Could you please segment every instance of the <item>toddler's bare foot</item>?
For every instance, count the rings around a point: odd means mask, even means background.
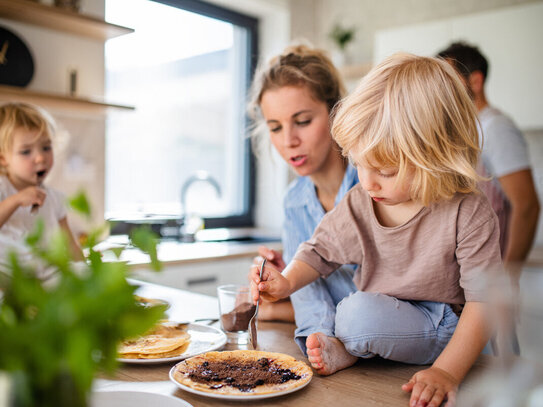
[[[322,333],[315,333],[307,336],[306,343],[308,358],[313,368],[321,375],[329,375],[351,366],[359,359],[347,352],[343,343],[334,337],[329,337]]]

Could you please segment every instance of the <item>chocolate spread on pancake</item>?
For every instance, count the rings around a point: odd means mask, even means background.
[[[247,392],[259,385],[284,383],[290,380],[300,380],[301,376],[297,375],[289,369],[282,369],[267,358],[262,358],[255,361],[237,360],[204,362],[188,372],[188,375],[193,381],[201,383],[208,383],[211,389],[217,389],[227,385],[237,388],[241,391]]]
[[[254,314],[256,306],[248,302],[240,304],[236,307],[230,312],[221,316],[221,320],[224,330],[231,332],[242,331],[248,330],[248,325],[250,320]]]

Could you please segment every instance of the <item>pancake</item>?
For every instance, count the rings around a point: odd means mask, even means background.
[[[157,359],[174,357],[182,355],[188,348],[190,344],[190,341],[188,341],[179,347],[168,352],[147,354],[145,353],[126,353],[120,354],[120,357],[124,359]]]
[[[247,396],[258,395],[287,391],[306,385],[312,379],[312,369],[304,363],[286,354],[249,350],[235,350],[237,351],[210,352],[187,359],[177,364],[174,368],[172,374],[173,379],[179,383],[192,389],[203,392],[225,395]]]
[[[190,335],[183,329],[184,325],[179,325],[165,322],[158,325],[146,334],[137,338],[125,341],[120,345],[118,353],[120,358],[133,359],[151,359],[177,356],[182,354],[188,347],[190,341]]]

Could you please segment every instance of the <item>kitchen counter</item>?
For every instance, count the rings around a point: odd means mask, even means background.
[[[283,250],[281,243],[277,238],[266,241],[266,236],[274,235],[258,233],[253,230],[254,235],[246,234],[236,236],[236,240],[195,242],[191,243],[185,243],[174,240],[163,240],[157,246],[157,255],[163,266],[163,270],[158,272],[151,270],[149,266],[150,260],[148,255],[139,250],[128,245],[129,241],[127,235],[120,235],[112,236],[95,248],[103,252],[104,261],[117,261],[115,254],[105,249],[115,247],[125,247],[119,260],[127,262],[130,267],[133,278],[171,287],[188,290],[209,295],[215,295],[217,287],[224,284],[246,284],[249,271],[254,257],[258,255],[258,248],[263,245],[279,251]],[[205,237],[210,238],[209,232]]]
[[[252,240],[236,240],[195,242],[191,243],[186,243],[175,240],[163,240],[157,246],[158,258],[165,266],[205,262],[241,258],[251,258],[258,255],[258,248],[263,245],[279,251],[282,251],[282,245],[277,237],[271,237],[269,241],[264,238]],[[138,249],[127,247],[122,254],[120,260],[125,261],[134,269],[143,268],[147,268],[150,262],[149,256]],[[127,235],[117,235],[109,237],[106,241],[99,244],[96,248],[101,251],[112,247],[124,247],[128,245],[129,241]],[[115,260],[113,253],[105,253],[104,258],[107,262],[108,259]]]
[[[354,366],[326,377],[315,374],[310,384],[306,387],[289,395],[256,401],[250,405],[271,406],[335,406],[340,404],[347,406],[361,405],[382,406],[408,406],[409,395],[403,392],[400,387],[416,372],[427,367],[393,362],[376,358],[367,360],[359,360]],[[237,402],[214,399],[185,392],[168,379],[168,373],[174,363],[167,364],[122,365],[114,377],[97,379],[94,388],[102,390],[129,390],[153,392],[181,398],[195,406],[210,406],[241,405]],[[137,293],[149,297],[167,299],[171,304],[168,314],[170,319],[185,320],[193,320],[199,318],[218,317],[218,307],[216,298],[152,284],[138,283],[142,285]],[[258,322],[258,340],[260,350],[285,353],[308,363],[293,340],[294,323]],[[481,356],[467,378],[472,378],[489,364],[489,357]],[[472,392],[471,386],[463,386],[461,391]],[[233,349],[229,344],[225,349]]]

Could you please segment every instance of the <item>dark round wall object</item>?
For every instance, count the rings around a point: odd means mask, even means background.
[[[23,87],[29,84],[34,74],[34,64],[32,56],[29,49],[23,40],[13,32],[5,28],[0,26],[0,84]]]

